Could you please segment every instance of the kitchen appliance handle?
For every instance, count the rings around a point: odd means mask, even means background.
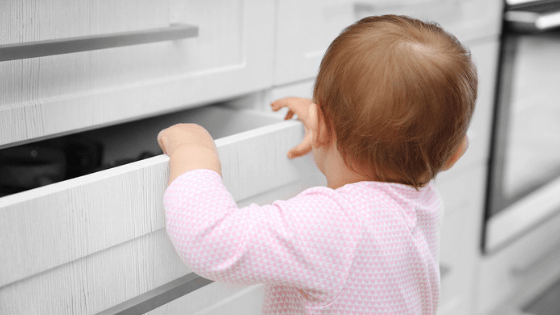
[[[504,17],[508,27],[513,30],[539,32],[546,31],[560,26],[560,10],[556,11],[541,13],[519,10],[513,10],[509,11],[506,11]]]
[[[118,33],[97,35],[37,41],[15,44],[0,45],[0,62],[6,61],[48,56],[103,49],[150,43],[182,39],[194,37],[198,37],[198,27],[185,24],[173,24],[167,27],[135,31],[119,32]]]

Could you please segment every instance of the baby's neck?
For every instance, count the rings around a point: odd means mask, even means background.
[[[367,181],[369,179],[359,178],[357,177],[352,179],[348,178],[343,178],[329,179],[327,176],[327,187],[331,188],[332,189],[336,189],[344,186],[345,185],[359,182],[363,181]]]
[[[332,189],[336,189],[348,184],[364,181],[372,180],[364,176],[353,171],[345,164],[343,159],[341,155],[337,152],[339,154],[331,154],[326,158],[324,166],[324,174],[327,180],[327,187]]]

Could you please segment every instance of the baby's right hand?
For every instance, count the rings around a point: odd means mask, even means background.
[[[308,114],[310,105],[313,103],[311,99],[296,97],[289,97],[274,101],[271,105],[273,111],[277,111],[286,106],[289,110],[284,119],[287,120],[292,118],[295,114],[305,127],[305,136],[301,143],[289,151],[287,155],[290,159],[308,154],[312,149],[312,141],[311,134],[309,131],[309,116]]]

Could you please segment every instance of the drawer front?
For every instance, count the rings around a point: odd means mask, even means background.
[[[484,213],[484,205],[483,200],[485,196],[486,187],[487,183],[485,163],[479,163],[476,165],[472,165],[468,167],[458,168],[454,167],[447,171],[442,172],[438,174],[435,180],[435,184],[443,200],[445,212],[445,218],[453,217],[465,212],[475,215],[472,211]]]
[[[400,14],[437,22],[464,42],[486,37],[499,35],[501,20],[502,0],[468,0],[368,0],[364,1],[332,0],[327,1],[311,0],[302,1],[296,0],[283,0],[278,3],[277,17],[278,23],[276,38],[276,65],[274,77],[274,83],[278,85],[314,77],[317,73],[321,59],[328,46],[345,27],[362,18],[371,15]]]
[[[180,261],[166,235],[162,198],[167,184],[168,156],[162,155],[152,158],[6,197],[0,199],[0,314],[88,314],[100,312],[190,273],[187,267]],[[320,178],[310,155],[294,160],[287,159],[286,153],[303,139],[303,127],[299,121],[283,121],[276,116],[247,111],[239,111],[208,107],[195,110],[191,119],[204,125],[209,121],[212,126],[206,126],[214,137],[234,125],[247,126],[249,121],[262,121],[265,126],[217,139],[216,143],[222,164],[224,182],[236,200],[242,204],[254,201],[261,203],[271,202],[277,198],[291,197],[304,188],[317,185]],[[41,297],[30,302],[29,296]],[[177,117],[183,122],[188,119]]]
[[[456,174],[444,172],[436,181],[436,185],[443,199],[445,211],[441,232],[440,249],[440,264],[443,269],[441,280],[441,293],[438,314],[473,315],[473,289],[477,274],[477,264],[479,259],[481,230],[480,223],[482,219],[484,207],[484,198],[486,178],[486,165],[481,165],[469,168],[467,172]]]
[[[69,2],[60,0],[26,1],[9,0],[0,2],[0,45],[32,44],[41,41],[103,35],[109,36],[122,32],[139,32],[156,29],[164,29],[176,24],[186,24],[198,28],[194,37],[128,46],[0,62],[0,91],[0,147],[16,142],[114,123],[173,110],[180,107],[187,107],[265,88],[271,85],[273,57],[273,0],[245,0],[228,1],[178,0],[104,1],[82,0]],[[63,50],[72,45],[67,43],[56,49]],[[31,45],[28,50],[37,50]]]

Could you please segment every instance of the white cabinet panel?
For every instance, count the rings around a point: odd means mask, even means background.
[[[476,284],[476,279],[478,268],[478,259],[480,250],[481,226],[484,207],[484,199],[486,183],[486,174],[487,166],[481,165],[470,167],[466,172],[453,173],[453,169],[438,176],[435,182],[444,202],[445,211],[440,240],[440,265],[446,270],[441,279],[441,288],[440,303],[438,314],[472,315],[474,310],[474,288]]]
[[[424,20],[437,22],[464,42],[485,37],[490,37],[498,35],[501,27],[501,15],[502,1],[472,0],[467,1],[453,0],[368,0],[364,1],[334,0],[321,1],[317,0],[283,0],[278,2],[277,16],[276,51],[276,61],[274,77],[274,84],[279,85],[301,80],[312,78],[316,76],[321,59],[328,46],[337,35],[348,25],[366,16],[375,15],[392,14],[407,15]]]
[[[176,22],[198,27],[198,36],[191,38],[106,49],[0,62],[0,147],[27,140],[110,124],[170,111],[182,107],[188,107],[266,88],[271,85],[273,64],[274,0],[242,0],[230,1],[176,0],[106,1],[82,0],[76,1],[46,0],[20,1],[0,1],[0,45],[23,44],[38,41],[94,35],[108,35],[117,32],[129,32],[168,27]]]

